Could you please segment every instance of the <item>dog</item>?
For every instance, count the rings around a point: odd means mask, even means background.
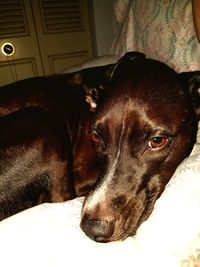
[[[45,111],[40,108],[34,107],[18,111],[2,117],[0,117],[0,193],[0,220],[1,220],[18,212],[43,202],[58,202],[68,200],[75,197],[72,175],[70,167],[72,160],[69,155],[72,155],[70,142],[65,123],[60,118],[60,117]]]
[[[90,133],[92,142],[98,156],[101,168],[97,183],[86,198],[82,210],[81,229],[92,239],[99,242],[107,242],[125,239],[128,235],[134,235],[141,223],[147,219],[152,212],[155,202],[160,196],[177,167],[190,153],[196,138],[197,124],[199,113],[197,92],[199,87],[200,72],[178,74],[163,63],[153,60],[140,57],[132,61],[123,62],[116,67],[112,80],[99,106],[92,123]]]
[[[107,75],[114,65],[110,64],[105,66],[85,69],[79,72],[40,77],[36,77],[23,80],[0,87],[0,116],[4,116],[26,108],[35,107],[39,107],[48,112],[56,114],[64,120],[67,128],[67,139],[70,139],[72,150],[73,166],[73,175],[75,195],[80,196],[86,195],[96,180],[97,172],[97,163],[95,160],[95,155],[87,136],[88,135],[87,130],[94,114],[93,109],[98,97],[100,94],[99,92],[97,96],[97,90],[103,90],[98,87],[103,88],[107,82]]]
[[[5,217],[11,214],[36,204],[48,201],[61,201],[85,195],[80,226],[87,236],[98,242],[108,242],[123,239],[130,235],[135,234],[141,223],[148,218],[153,209],[156,199],[160,196],[175,170],[182,160],[189,155],[195,141],[197,129],[198,113],[192,97],[200,86],[199,82],[200,72],[178,74],[161,62],[146,58],[143,54],[136,52],[127,54],[115,64],[83,70],[74,73],[43,77],[33,78],[4,86],[0,90],[0,128],[5,132],[7,128],[9,133],[5,143],[6,150],[0,143],[0,162],[2,162],[2,174],[8,178],[0,180],[1,194],[7,192],[6,201],[9,212],[3,211]],[[39,150],[35,153],[36,163],[31,168],[31,175],[24,171],[26,163],[23,159],[23,152],[26,156],[26,148],[30,151]],[[10,195],[15,191],[22,191],[18,184],[18,174],[28,181],[25,189],[27,193],[20,195],[15,194],[9,206]],[[14,175],[9,174],[10,165],[14,158]],[[41,127],[43,134],[38,137],[38,132],[32,130]],[[43,162],[48,165],[45,173],[39,171],[43,169]],[[8,147],[14,153],[3,155]],[[61,169],[61,174],[56,174],[53,181],[52,174]],[[10,190],[7,186],[12,178],[13,184]],[[17,132],[14,144],[11,134]],[[37,181],[42,181],[40,185],[37,192]],[[19,208],[11,209],[16,202]],[[47,138],[51,131],[50,142]],[[15,124],[15,119],[21,123]],[[48,150],[47,160],[45,150]],[[66,168],[62,167],[65,161]],[[15,148],[19,141],[19,147]]]

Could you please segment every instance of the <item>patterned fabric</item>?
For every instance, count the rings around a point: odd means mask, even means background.
[[[198,238],[198,243],[199,243],[196,248],[195,250],[194,248],[194,252],[189,255],[187,259],[182,260],[181,265],[181,267],[199,267],[200,265],[200,235]]]
[[[160,60],[167,64],[179,72],[184,71],[200,70],[200,45],[196,36],[193,20],[191,0],[116,0],[115,9],[116,19],[118,24],[117,31],[110,53],[122,55],[128,51],[134,50],[142,52],[148,57]]]

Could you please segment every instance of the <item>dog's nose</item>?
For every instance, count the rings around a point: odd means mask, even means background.
[[[88,216],[84,216],[82,219],[81,224],[81,228],[85,233],[85,234],[93,240],[99,242],[106,242],[110,241],[108,239],[113,235],[115,226],[115,222],[113,221],[109,221],[101,219],[91,219],[85,218]]]

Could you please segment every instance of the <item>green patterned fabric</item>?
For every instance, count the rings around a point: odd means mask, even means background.
[[[148,57],[160,60],[169,65],[179,72],[183,71],[200,70],[200,45],[196,36],[193,20],[192,11],[192,5],[190,0],[117,0],[115,4],[115,11],[117,23],[117,32],[110,53],[122,55],[128,51],[134,50],[142,52]]]

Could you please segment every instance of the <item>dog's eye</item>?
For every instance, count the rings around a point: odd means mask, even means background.
[[[96,134],[94,133],[90,135],[90,140],[91,138],[92,143],[98,145],[99,144],[101,140],[99,136]]]
[[[168,139],[166,138],[168,137],[164,137],[160,136],[162,137],[157,136],[159,137],[154,137],[149,140],[148,145],[149,147],[155,150],[160,148],[164,145],[165,145]]]

